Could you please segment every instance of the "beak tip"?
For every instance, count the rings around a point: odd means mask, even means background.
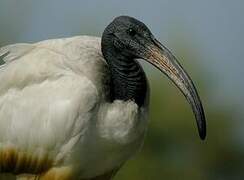
[[[206,138],[206,131],[199,134],[199,135],[202,141],[204,141]]]
[[[206,133],[207,135],[206,130],[206,124],[205,117],[202,121],[202,122],[201,126],[198,127],[199,135],[202,141],[203,139],[203,142],[206,138]]]
[[[195,116],[196,121],[199,135],[200,139],[204,141],[206,138],[207,132],[207,128],[205,114],[203,107],[203,106],[199,97],[196,91],[196,96],[197,98],[195,99],[198,99],[198,104],[197,102],[195,108],[193,108],[193,109]]]

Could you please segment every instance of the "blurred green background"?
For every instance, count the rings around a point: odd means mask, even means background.
[[[126,0],[121,1],[111,0],[102,1],[94,0],[0,0],[0,46],[21,42],[33,42],[46,39],[72,36],[77,35],[90,35],[101,36],[104,28],[117,15],[128,15],[136,17],[148,25],[157,38],[175,54],[194,80],[204,105],[208,124],[208,133],[206,141],[202,142],[198,137],[194,117],[189,106],[184,98],[171,82],[154,68],[147,64],[142,62],[151,86],[151,100],[150,123],[144,145],[140,152],[131,160],[126,163],[116,176],[115,180],[152,180],[156,179],[189,180],[244,180],[244,111],[244,82],[242,78],[244,73],[244,52],[243,48],[244,36],[244,1],[240,0],[229,1],[225,0],[157,0],[153,1],[145,0],[136,1]]]

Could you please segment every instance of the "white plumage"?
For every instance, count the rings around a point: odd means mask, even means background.
[[[147,125],[147,116],[149,92],[146,76],[141,66],[135,59],[141,58],[147,61],[169,77],[184,95],[190,104],[195,115],[199,133],[202,140],[206,137],[206,122],[203,107],[195,86],[189,76],[171,52],[157,40],[143,23],[131,17],[125,16],[118,16],[105,29],[101,39],[96,37],[82,36],[70,38],[43,41],[35,44],[17,44],[4,47],[0,49],[0,56],[6,62],[0,68],[0,179],[16,179],[65,180],[111,180],[116,171],[139,149],[142,143]]]
[[[37,173],[43,166],[46,172],[54,168],[67,168],[67,174],[71,174],[78,178],[89,178],[106,173],[120,167],[141,145],[147,123],[147,113],[144,107],[138,108],[136,103],[132,101],[126,101],[116,100],[112,103],[107,103],[105,100],[109,90],[108,86],[109,79],[107,66],[101,52],[101,45],[100,38],[85,36],[72,37],[72,38],[49,40],[40,42],[33,44],[17,44],[4,47],[0,49],[0,55],[6,63],[0,67],[0,174],[6,163],[6,153],[14,151],[17,159],[15,161],[23,164],[22,159],[25,156],[31,157],[28,163],[24,162],[27,170],[29,166],[36,166]],[[17,173],[22,168],[13,165]],[[40,161],[45,156],[46,161]]]

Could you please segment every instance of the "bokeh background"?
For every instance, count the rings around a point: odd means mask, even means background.
[[[238,0],[154,0],[140,0],[136,1],[128,0],[108,0],[104,1],[94,0],[0,0],[0,46],[21,42],[35,42],[40,40],[78,35],[88,35],[101,36],[106,25],[115,17],[119,15],[128,15],[136,17],[148,25],[157,38],[175,54],[194,80],[204,105],[208,124],[208,135],[206,141],[202,142],[198,137],[193,115],[189,106],[184,98],[171,82],[154,68],[144,62],[143,65],[149,79],[151,87],[151,104],[150,123],[144,146],[136,156],[125,164],[116,176],[115,180],[159,180],[163,179],[182,180],[244,180],[244,79],[244,52],[243,48],[244,36],[244,0]]]

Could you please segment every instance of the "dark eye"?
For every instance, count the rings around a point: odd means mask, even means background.
[[[130,28],[128,30],[128,34],[133,37],[134,36],[136,35],[136,31],[134,29]]]

